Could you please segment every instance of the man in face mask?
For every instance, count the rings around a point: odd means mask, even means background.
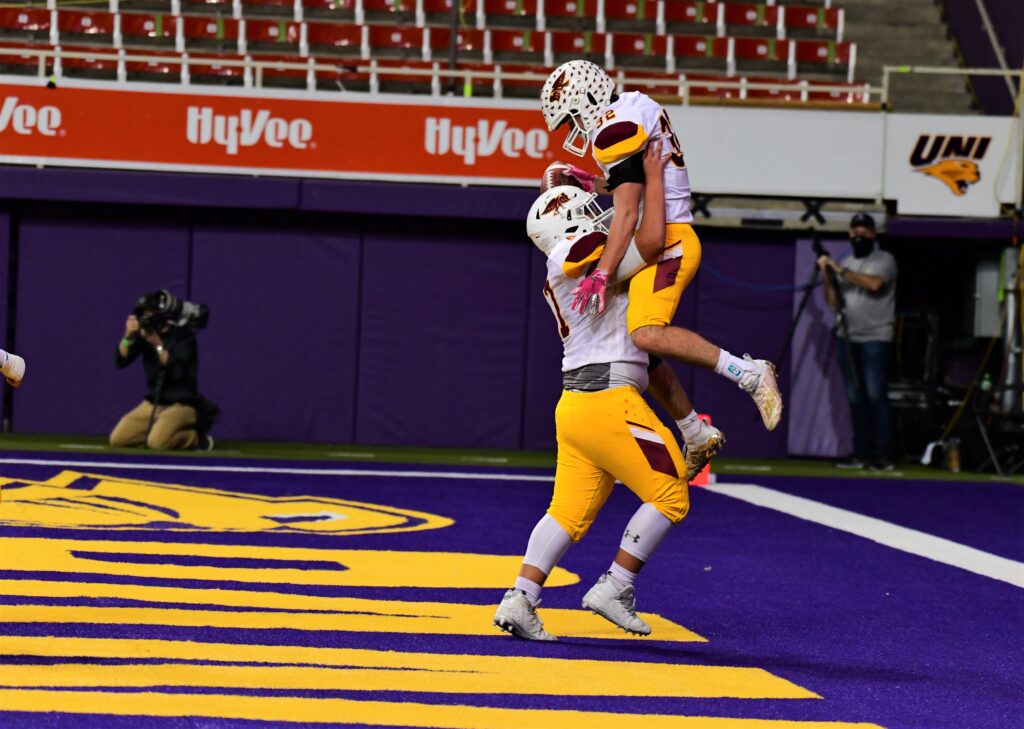
[[[841,315],[840,300],[844,303],[849,346],[841,340],[836,345],[837,359],[844,378],[846,394],[850,406],[854,435],[854,456],[836,465],[847,468],[862,468],[869,466],[878,470],[892,470],[892,415],[888,397],[887,374],[895,317],[895,294],[897,267],[894,256],[876,247],[876,229],[874,219],[868,213],[856,213],[851,220],[849,234],[853,253],[838,263],[828,256],[820,256],[818,264],[824,274],[829,268],[836,276],[824,275],[824,295],[829,308]],[[837,331],[839,338],[846,336],[842,326]]]

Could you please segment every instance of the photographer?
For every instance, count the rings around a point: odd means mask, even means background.
[[[824,294],[828,306],[837,313],[840,321],[836,351],[850,408],[854,435],[854,455],[836,466],[843,468],[863,468],[867,465],[875,470],[893,470],[892,449],[893,430],[891,408],[888,396],[887,375],[895,318],[896,260],[890,253],[877,249],[875,221],[868,213],[856,213],[851,220],[849,233],[853,254],[838,263],[825,254],[817,259],[824,276]]]
[[[127,447],[146,446],[154,450],[213,449],[213,440],[207,433],[217,408],[199,394],[197,382],[198,362],[197,342],[193,327],[204,327],[209,314],[206,308],[178,300],[166,290],[140,297],[133,314],[127,318],[124,336],[116,347],[115,362],[118,368],[127,367],[141,355],[146,377],[148,391],[143,402],[122,417],[110,435],[110,446]]]

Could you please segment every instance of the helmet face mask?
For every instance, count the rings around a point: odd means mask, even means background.
[[[607,234],[608,224],[614,209],[604,210],[596,201],[597,194],[586,192],[579,188],[571,185],[562,185],[551,189],[541,194],[532,206],[527,218],[527,233],[536,246],[547,256],[564,240],[574,240],[595,231]]]
[[[588,61],[578,60],[561,64],[549,76],[541,92],[542,111],[549,130],[553,132],[568,122],[569,132],[563,144],[564,149],[579,157],[585,156],[589,146],[589,133],[596,125],[599,118],[611,101],[616,86],[602,68]]]

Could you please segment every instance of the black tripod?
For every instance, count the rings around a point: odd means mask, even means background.
[[[860,376],[853,354],[853,350],[850,338],[845,306],[845,299],[838,283],[838,279],[834,270],[829,267],[824,270],[826,276],[835,293],[837,320],[842,333],[842,337],[850,365],[855,386],[857,390],[862,392]],[[794,317],[779,355],[775,360],[777,369],[781,368],[782,363],[791,348],[792,340],[797,326],[803,314],[812,292],[818,285],[819,266],[815,263],[810,277],[806,286]],[[813,231],[812,248],[818,258],[829,255],[826,249],[822,246],[819,232]]]

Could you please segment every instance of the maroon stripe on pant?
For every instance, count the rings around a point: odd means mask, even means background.
[[[679,478],[678,473],[667,446],[663,443],[635,438],[649,464],[653,470],[666,474],[673,478]]]
[[[657,292],[675,285],[676,277],[681,265],[681,257],[666,259],[658,262],[653,286],[653,292]]]

